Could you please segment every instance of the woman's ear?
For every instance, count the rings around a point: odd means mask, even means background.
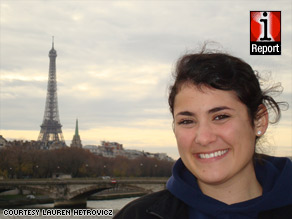
[[[256,114],[254,122],[255,133],[258,137],[259,136],[263,135],[266,131],[268,126],[269,120],[268,113],[267,109],[265,105],[261,104],[258,108],[257,114]]]

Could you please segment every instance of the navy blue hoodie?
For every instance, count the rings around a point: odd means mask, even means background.
[[[205,218],[234,218],[238,219],[249,218],[256,218],[260,212],[289,205],[292,205],[292,162],[287,158],[280,158],[267,156],[262,159],[263,163],[256,162],[255,169],[257,178],[263,189],[263,195],[254,199],[230,205],[228,205],[203,194],[198,185],[196,179],[184,165],[181,159],[176,162],[173,169],[173,174],[167,183],[167,189],[175,196],[189,206],[189,212],[190,218],[202,219]]]

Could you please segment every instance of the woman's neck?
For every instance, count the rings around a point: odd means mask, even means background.
[[[233,178],[217,184],[208,184],[198,180],[198,184],[200,188],[204,194],[229,205],[253,199],[262,195],[262,188],[256,177],[253,165],[250,167],[246,167],[241,173],[236,176],[233,176]]]

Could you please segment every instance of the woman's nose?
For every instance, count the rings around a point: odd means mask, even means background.
[[[215,141],[216,140],[216,136],[214,132],[214,131],[210,125],[206,124],[199,124],[196,130],[195,137],[195,143],[198,144],[203,145],[201,146],[206,146],[211,143]]]

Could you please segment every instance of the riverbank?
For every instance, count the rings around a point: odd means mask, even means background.
[[[2,195],[4,196],[0,196],[0,209],[11,208],[15,208],[28,205],[47,204],[49,204],[54,203],[54,200],[46,196],[39,195],[33,196],[33,198],[26,195]],[[142,196],[146,194],[145,192],[124,192],[122,193],[116,193],[104,194],[89,196],[87,200],[111,200],[125,198],[129,198]]]
[[[30,198],[25,195],[2,195],[4,196],[0,196],[0,209],[10,208],[14,208],[25,205],[44,204],[51,203],[55,202],[50,198],[46,196],[40,196],[42,195],[36,196],[32,196],[35,198]]]
[[[93,195],[88,197],[88,200],[110,200],[123,198],[127,198],[138,197],[148,194],[149,193],[143,192],[124,192],[122,193],[115,193],[109,194]]]

